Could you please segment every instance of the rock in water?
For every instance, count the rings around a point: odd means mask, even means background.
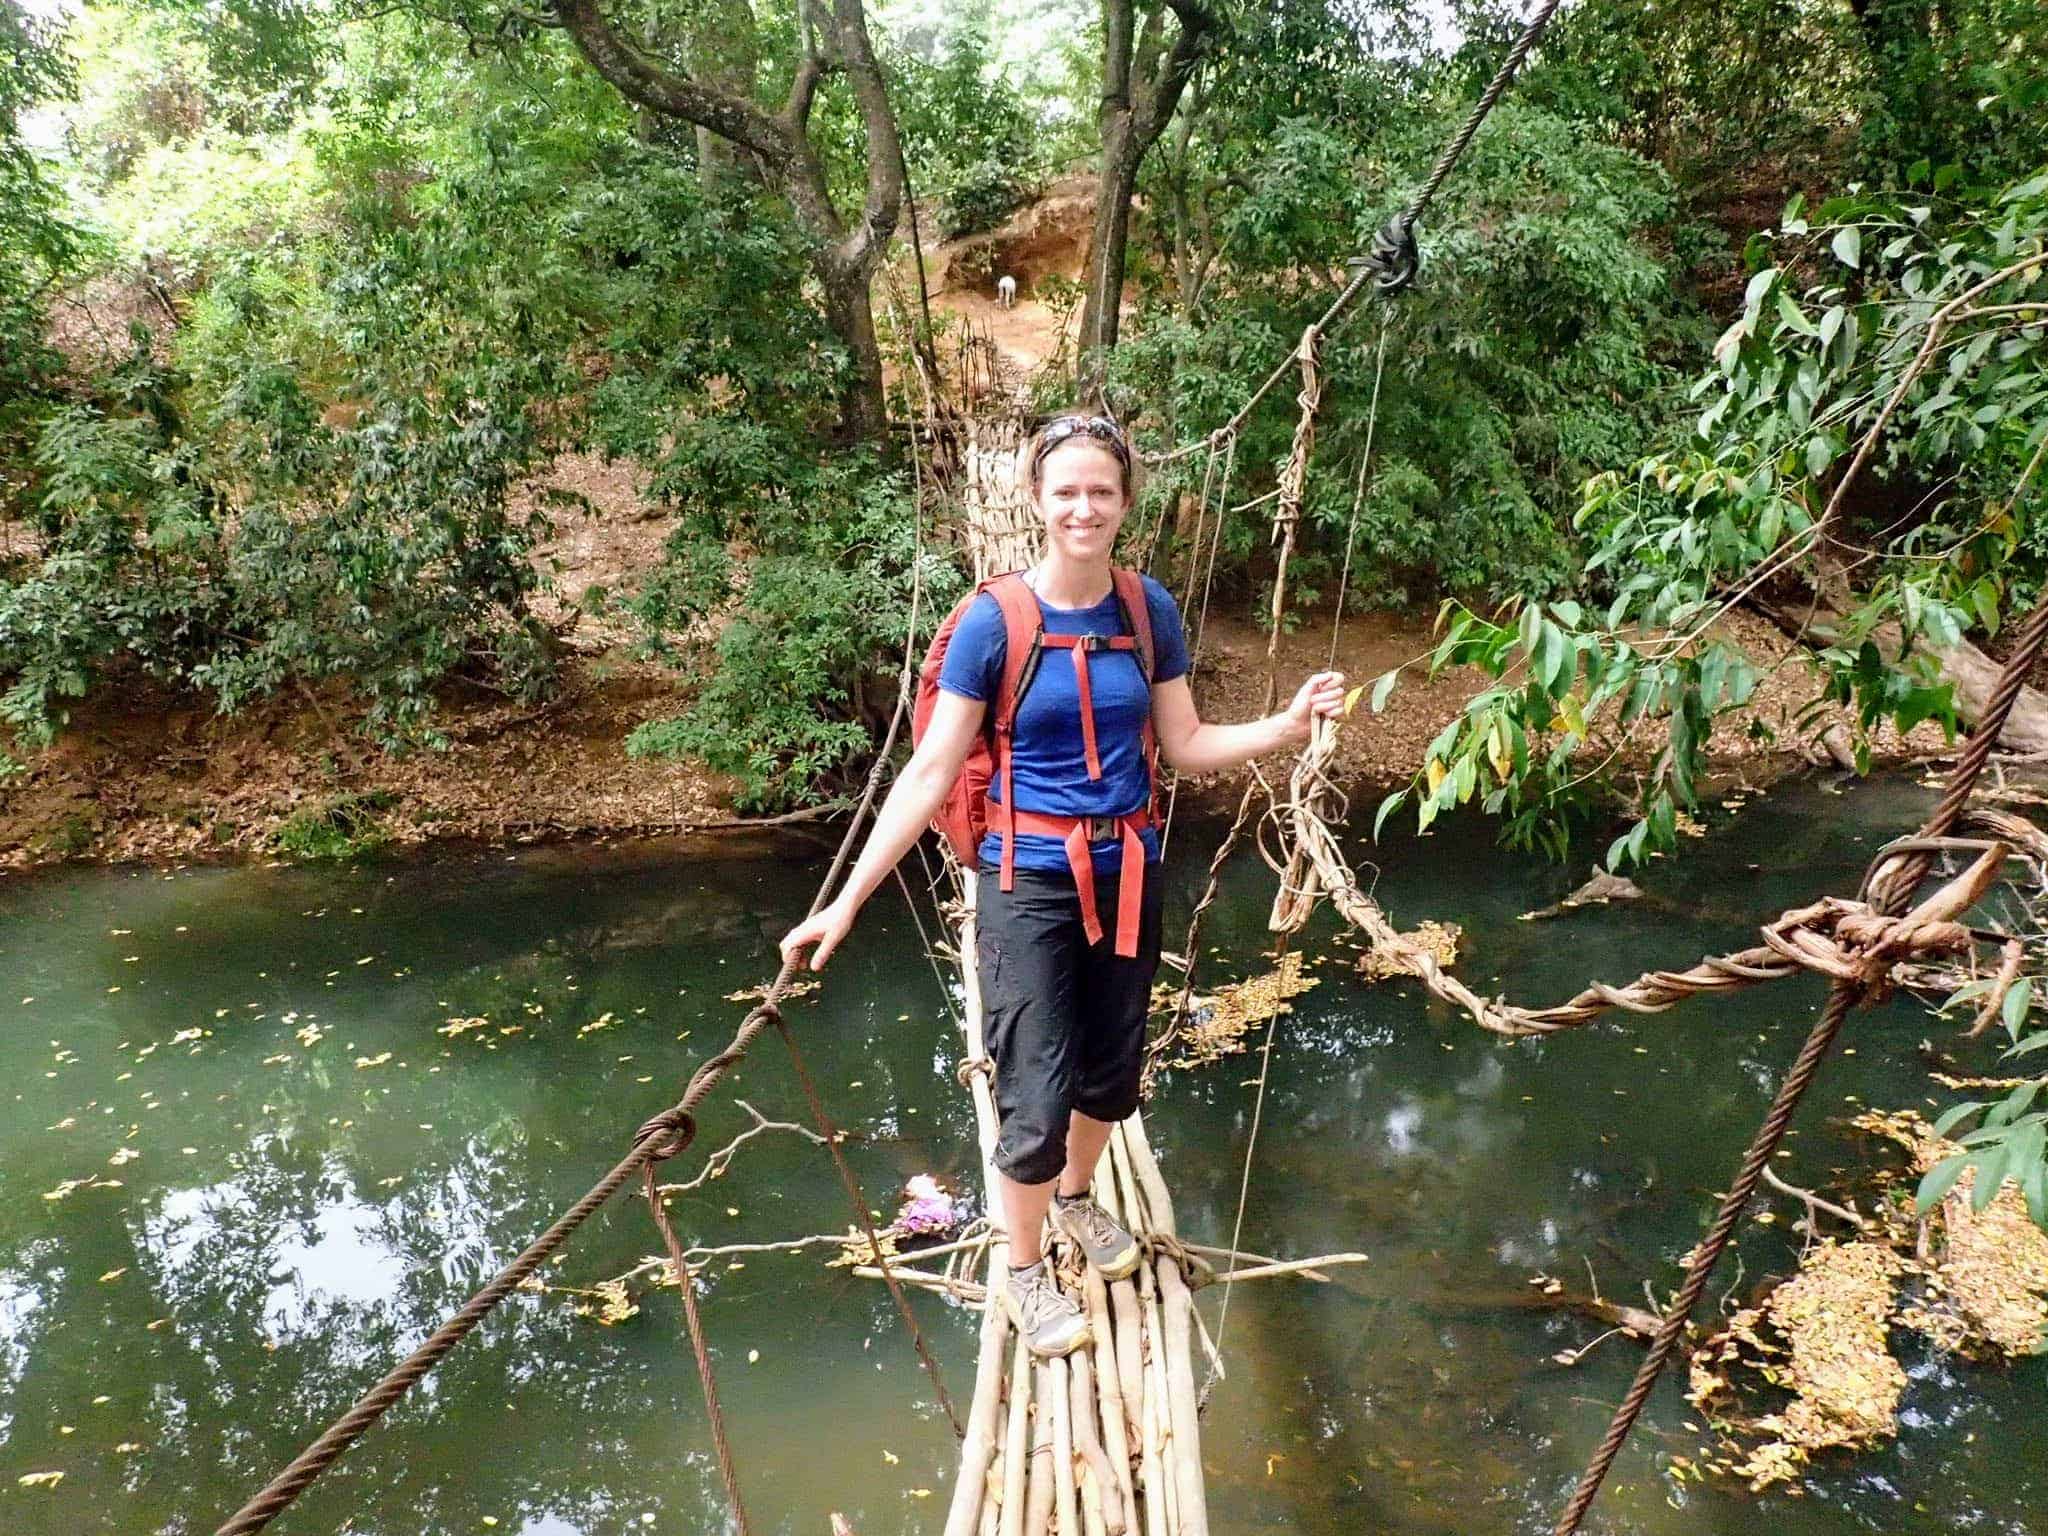
[[[1553,918],[1586,905],[1643,899],[1646,893],[1629,879],[1601,870],[1584,884],[1555,905],[1519,915],[1522,921],[1535,921]]]

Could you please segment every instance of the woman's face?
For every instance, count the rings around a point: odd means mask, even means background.
[[[1107,563],[1127,507],[1122,466],[1113,452],[1100,443],[1077,437],[1055,447],[1041,462],[1036,506],[1046,525],[1049,550],[1072,562],[1088,564]]]

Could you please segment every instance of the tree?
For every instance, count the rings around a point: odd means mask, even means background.
[[[851,356],[853,371],[841,402],[843,428],[852,436],[879,443],[887,430],[881,361],[870,302],[870,282],[896,226],[904,196],[905,172],[899,135],[884,79],[870,42],[861,0],[831,0],[830,11],[807,3],[801,11],[795,72],[782,110],[766,112],[747,95],[713,84],[705,73],[667,67],[629,42],[603,13],[598,0],[555,0],[555,14],[591,67],[638,107],[714,134],[751,157],[765,179],[785,195],[814,244],[810,264],[820,283],[828,322]],[[867,139],[866,196],[858,218],[849,225],[832,199],[824,157],[809,131],[815,98],[826,75],[843,69],[858,107]],[[747,50],[727,48],[719,56],[728,59]]]
[[[1199,62],[1214,23],[1209,13],[1189,0],[1166,0],[1147,6],[1140,24],[1136,0],[1103,0],[1103,84],[1098,118],[1102,147],[1101,185],[1089,243],[1080,341],[1083,392],[1099,389],[1108,355],[1117,343],[1132,202],[1140,166],[1171,120]]]

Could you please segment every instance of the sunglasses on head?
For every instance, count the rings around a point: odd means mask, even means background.
[[[1040,433],[1034,456],[1034,467],[1044,459],[1052,449],[1077,436],[1084,436],[1103,443],[1127,469],[1130,464],[1130,451],[1123,430],[1113,421],[1105,417],[1069,415],[1055,418]]]

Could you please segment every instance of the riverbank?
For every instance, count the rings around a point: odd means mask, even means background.
[[[628,757],[624,742],[636,724],[683,709],[689,692],[674,672],[611,648],[580,649],[567,660],[559,694],[536,706],[481,694],[444,700],[445,750],[386,755],[354,733],[347,700],[296,692],[227,719],[163,693],[137,692],[80,710],[63,738],[0,788],[0,869],[73,859],[110,862],[291,857],[372,845],[401,847],[446,839],[508,843],[741,828],[728,781],[697,763]],[[1750,704],[1721,721],[1710,748],[1716,765],[1739,779],[1760,783],[1803,761],[1793,720],[1817,691],[1813,673],[1766,621],[1737,614],[1725,630],[1767,673]],[[1428,678],[1408,670],[1380,717],[1361,715],[1344,737],[1339,761],[1346,778],[1368,790],[1399,783],[1415,771],[1427,743],[1487,681],[1468,669]],[[1205,638],[1196,695],[1209,719],[1248,719],[1264,702],[1266,636],[1241,618],[1215,613]],[[1337,663],[1361,683],[1427,656],[1433,637],[1420,617],[1373,612],[1346,618]],[[1284,687],[1329,662],[1329,621],[1320,618],[1281,638],[1277,668]],[[1940,730],[1924,725],[1905,741],[1886,731],[1875,742],[1878,758],[1891,761],[1942,749]],[[1226,774],[1184,785],[1180,805],[1199,809],[1233,802],[1239,778]]]

